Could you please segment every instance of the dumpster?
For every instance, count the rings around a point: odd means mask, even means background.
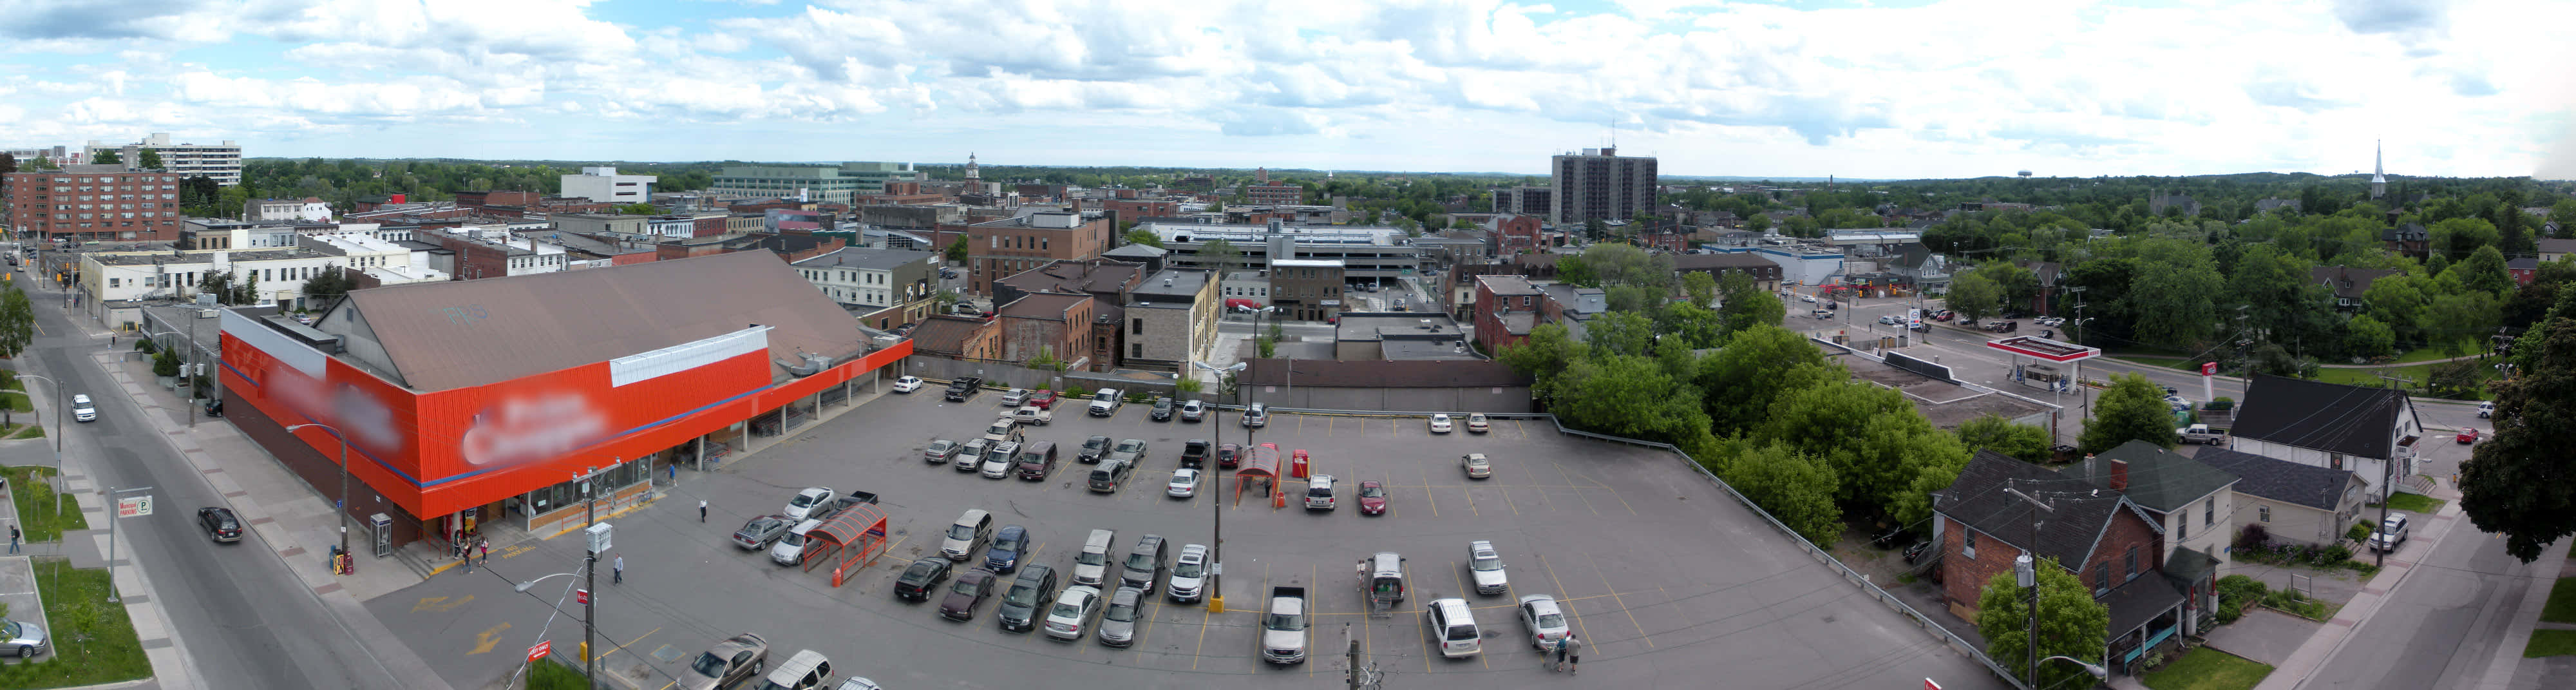
[[[1308,452],[1303,449],[1293,450],[1290,477],[1301,479],[1309,478],[1310,474],[1309,457]]]

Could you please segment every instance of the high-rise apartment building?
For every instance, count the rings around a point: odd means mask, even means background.
[[[182,217],[178,200],[178,186],[183,177],[171,172],[126,171],[119,165],[72,164],[57,170],[16,172],[0,176],[0,226],[11,226],[16,236],[79,241],[176,241],[179,237]]]
[[[78,163],[88,164],[102,151],[118,151],[124,170],[141,171],[141,151],[149,149],[158,153],[165,171],[184,177],[203,175],[223,186],[233,186],[241,183],[241,148],[233,140],[224,140],[218,145],[173,143],[168,133],[152,133],[143,141],[118,145],[108,145],[96,140],[89,141]]]
[[[651,203],[651,186],[659,177],[651,175],[621,175],[614,166],[581,167],[581,174],[560,175],[561,196],[587,199],[593,202],[619,205]]]
[[[1650,157],[1619,157],[1615,148],[1601,148],[1551,157],[1552,207],[1548,217],[1555,224],[1578,223],[1593,219],[1625,219],[1654,208],[1657,185],[1657,159]]]
[[[1491,210],[1496,213],[1503,213],[1543,217],[1552,217],[1554,187],[1508,187],[1494,190]]]

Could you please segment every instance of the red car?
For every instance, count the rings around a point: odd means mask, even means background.
[[[1216,454],[1219,466],[1223,468],[1236,468],[1240,461],[1242,453],[1241,448],[1238,444],[1230,443],[1224,443],[1219,446]]]
[[[1027,404],[1035,406],[1043,410],[1051,410],[1052,406],[1058,399],[1058,394],[1051,390],[1043,390],[1035,392],[1028,400]]]
[[[2480,431],[2475,428],[2462,428],[2456,438],[2458,444],[2471,444],[2477,441],[2480,435]]]
[[[1363,481],[1359,484],[1358,497],[1358,502],[1361,513],[1365,515],[1378,515],[1383,514],[1387,506],[1386,493],[1381,482],[1377,481]]]

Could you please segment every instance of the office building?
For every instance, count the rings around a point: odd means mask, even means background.
[[[1623,220],[1653,209],[1657,187],[1657,159],[1650,157],[1617,157],[1615,148],[1584,149],[1581,153],[1557,155],[1551,158],[1552,206],[1550,217],[1553,224],[1581,223],[1592,219]]]
[[[1552,217],[1554,187],[1509,187],[1494,190],[1491,210],[1496,213],[1515,214],[1542,217]]]
[[[619,174],[616,167],[601,166],[597,167],[583,167],[580,174],[569,174],[560,176],[561,196],[587,199],[593,202],[619,205],[649,203],[651,198],[651,186],[659,177],[652,175],[633,175]]]
[[[117,151],[125,171],[140,171],[141,151],[148,149],[157,152],[163,165],[162,170],[184,177],[204,175],[224,186],[238,185],[241,180],[241,149],[234,140],[225,140],[216,145],[173,143],[168,133],[153,133],[142,141],[118,145],[108,145],[96,140],[88,142],[78,163],[89,163],[101,151]]]

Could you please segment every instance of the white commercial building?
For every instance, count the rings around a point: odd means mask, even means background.
[[[253,285],[256,304],[275,304],[288,311],[321,307],[307,300],[302,290],[305,283],[333,265],[352,272],[381,267],[393,272],[378,277],[388,283],[448,280],[446,274],[410,265],[411,253],[383,241],[360,236],[307,236],[305,248],[180,252],[105,252],[86,254],[82,260],[81,288],[102,318],[124,302],[193,299],[205,277],[221,271],[231,273],[234,286]]]
[[[649,203],[651,199],[651,186],[659,177],[652,175],[620,175],[615,167],[583,167],[580,174],[560,175],[561,196],[584,198],[598,203],[626,204]]]
[[[310,221],[319,222],[328,221],[332,218],[331,210],[327,203],[317,197],[307,197],[299,199],[253,199],[245,202],[242,221]]]
[[[224,140],[218,145],[172,143],[168,133],[153,133],[143,141],[118,145],[107,145],[94,139],[88,142],[79,163],[89,163],[100,151],[117,151],[126,170],[140,170],[141,152],[147,149],[156,151],[163,165],[161,169],[183,176],[205,176],[224,186],[235,186],[241,182],[241,149],[234,140]]]

